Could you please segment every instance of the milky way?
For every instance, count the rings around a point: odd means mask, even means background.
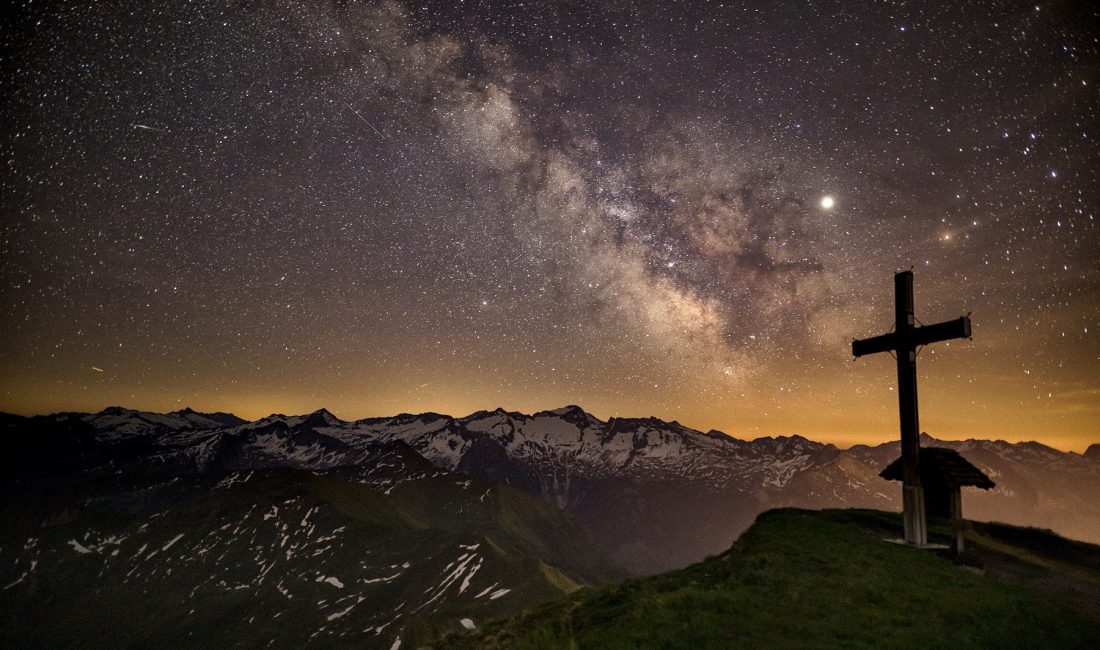
[[[957,7],[952,3],[580,3],[135,3],[119,6],[26,3],[4,36],[3,161],[1,409],[27,414],[123,405],[164,411],[189,406],[254,416],[327,407],[345,419],[430,410],[459,414],[495,406],[531,411],[575,402],[602,417],[654,415],[741,436],[795,433],[846,444],[896,436],[893,364],[888,358],[851,361],[850,340],[887,331],[892,319],[892,273],[914,267],[918,317],[929,323],[973,312],[974,340],[928,347],[920,356],[922,424],[936,436],[1035,439],[1079,449],[1098,436],[1100,381],[1097,121],[1100,56],[1096,10],[1083,3]]]

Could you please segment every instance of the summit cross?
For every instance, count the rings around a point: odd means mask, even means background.
[[[893,332],[871,338],[852,341],[852,352],[855,357],[890,351],[895,353],[897,365],[903,480],[903,500],[904,534],[906,543],[919,546],[927,545],[927,530],[925,505],[919,465],[919,431],[916,364],[917,348],[935,342],[971,337],[971,322],[968,316],[927,326],[918,325],[914,315],[913,276],[911,270],[894,274],[896,324]]]

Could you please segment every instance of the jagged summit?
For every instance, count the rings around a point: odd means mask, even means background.
[[[444,419],[450,419],[450,416],[445,415],[434,412],[425,412],[421,413],[403,413],[389,417],[384,416],[372,418],[367,418],[355,421],[355,424],[380,423],[400,423],[423,422]]]
[[[102,415],[110,415],[114,416],[131,414],[139,412],[120,406],[110,406],[103,409],[100,413]]]
[[[335,416],[325,408],[321,408],[305,416],[302,420],[302,425],[315,426],[339,426],[347,424]]]
[[[520,412],[508,411],[501,407],[498,407],[492,411],[480,410],[457,419],[462,422],[472,422],[494,417],[506,419],[525,419],[531,417]]]
[[[778,450],[813,451],[826,448],[836,449],[833,445],[819,442],[811,440],[801,435],[795,434],[793,435],[765,436],[751,440],[752,444],[766,445]]]
[[[216,411],[218,412],[203,412],[197,411],[189,407],[184,408],[167,414],[191,422],[201,428],[210,428],[220,426],[238,426],[247,423],[248,421],[231,413]]]
[[[305,418],[298,416],[289,416],[279,413],[272,413],[272,414],[251,422],[246,426],[249,428],[256,428],[265,426],[280,422],[284,424],[287,424],[291,422],[297,423]]]
[[[539,411],[532,416],[538,418],[558,418],[582,428],[602,426],[604,422],[592,414],[587,412],[580,406],[571,404],[566,406],[544,411]]]
[[[544,415],[552,415],[564,417],[586,416],[591,418],[595,418],[580,406],[573,404],[536,413],[535,416]]]

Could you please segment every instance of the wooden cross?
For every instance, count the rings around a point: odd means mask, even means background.
[[[913,276],[911,270],[894,274],[896,326],[893,332],[871,338],[852,341],[852,354],[857,357],[880,352],[892,351],[896,354],[897,364],[903,480],[903,504],[905,541],[910,544],[922,546],[927,544],[927,534],[924,496],[921,484],[919,462],[919,431],[916,364],[917,347],[936,342],[959,338],[971,338],[971,324],[968,316],[928,326],[918,326],[914,317]]]

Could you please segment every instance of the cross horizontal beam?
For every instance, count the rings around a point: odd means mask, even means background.
[[[935,342],[944,341],[952,339],[971,337],[971,324],[969,316],[964,316],[957,319],[917,328],[910,330],[910,344],[914,346],[925,345]]]
[[[866,339],[852,341],[852,353],[856,357],[882,352],[910,349],[936,342],[960,338],[971,338],[971,324],[969,316],[964,316],[957,319],[926,326],[908,329],[903,332],[894,332]]]
[[[859,340],[854,340],[852,344],[852,353],[856,357],[898,349],[899,345],[897,333],[889,333],[867,339]]]

